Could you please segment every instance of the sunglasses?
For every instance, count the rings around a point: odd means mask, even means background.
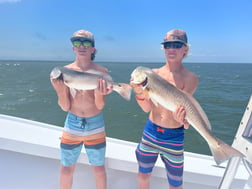
[[[85,47],[86,48],[90,48],[92,46],[92,42],[88,41],[74,40],[72,43],[74,47],[75,47],[79,48],[81,45]]]
[[[164,49],[167,49],[172,48],[177,49],[181,48],[184,44],[180,42],[167,42],[163,44]]]

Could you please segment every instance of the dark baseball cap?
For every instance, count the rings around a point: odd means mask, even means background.
[[[174,29],[166,33],[166,35],[164,37],[164,42],[160,43],[163,44],[169,42],[180,42],[186,44],[187,44],[187,36],[185,31],[178,29]]]

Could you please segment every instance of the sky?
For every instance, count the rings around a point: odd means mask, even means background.
[[[82,29],[89,30],[94,34],[96,45],[97,53],[95,61],[128,62],[165,62],[164,52],[161,48],[161,43],[166,32],[172,29],[182,29],[187,32],[188,40],[190,47],[190,54],[183,62],[195,62],[204,63],[208,62],[225,63],[252,63],[252,0],[246,0],[146,0],[46,0],[0,0],[0,60],[49,60],[70,61],[74,60],[74,54],[72,50],[72,46],[69,39],[75,31]]]

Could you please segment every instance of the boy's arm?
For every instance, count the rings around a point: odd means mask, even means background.
[[[57,94],[58,98],[58,104],[64,112],[65,111],[69,111],[71,107],[70,95],[70,91],[68,87],[66,86],[62,80],[54,79],[53,80],[51,79],[52,86],[53,86]]]

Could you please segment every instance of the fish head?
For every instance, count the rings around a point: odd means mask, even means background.
[[[50,78],[53,79],[60,79],[62,74],[62,73],[59,67],[55,67],[55,69],[54,67],[50,74]]]
[[[152,71],[151,69],[144,67],[140,67],[142,66],[136,68],[136,70],[135,68],[131,74],[131,83],[135,84],[139,84],[146,85],[147,83],[147,73]]]

